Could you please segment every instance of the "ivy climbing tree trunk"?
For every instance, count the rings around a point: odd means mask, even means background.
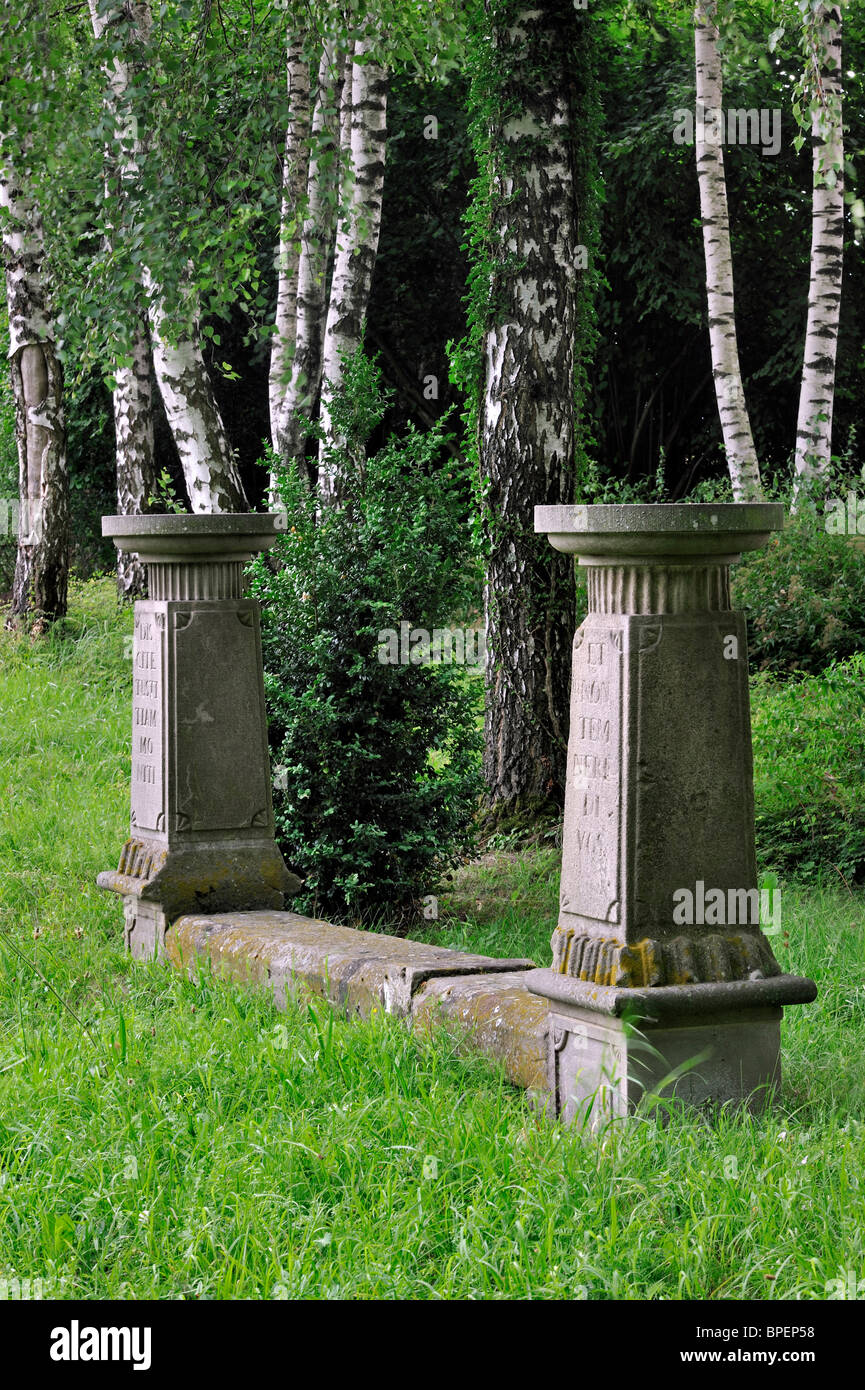
[[[342,379],[341,354],[351,352],[360,345],[379,240],[386,149],[387,69],[370,58],[372,43],[365,39],[356,41],[344,85],[344,112],[350,84],[351,120],[342,119],[341,174],[350,167],[350,193],[337,227],[334,265],[324,337],[320,422],[327,437],[331,434],[330,399]],[[332,502],[338,495],[339,479],[319,463],[319,489],[323,502]],[[344,139],[347,128],[351,134],[348,145]]]
[[[807,327],[797,425],[793,510],[797,507],[804,485],[827,473],[830,465],[836,365],[843,267],[844,199],[843,108],[841,69],[842,16],[840,4],[823,4],[805,19],[807,39],[812,52],[813,80],[811,135],[813,170],[812,229]]]
[[[708,321],[715,390],[728,468],[736,501],[756,500],[762,496],[760,473],[744,394],[739,359],[734,307],[733,273],[723,149],[724,122],[722,76],[717,17],[717,0],[698,0],[695,9],[696,124],[695,143],[705,261],[708,304]]]
[[[153,366],[171,432],[178,452],[192,511],[206,513],[248,510],[248,503],[206,368],[198,334],[197,298],[190,266],[182,288],[193,333],[179,336],[171,331],[162,287],[148,265],[141,265],[142,308],[148,324]],[[133,72],[143,71],[152,59],[150,45],[152,18],[148,0],[89,0],[94,37],[107,43],[110,60],[107,64],[107,103],[116,116],[117,173],[120,184],[127,188],[138,180],[141,164],[155,155],[139,138],[138,124],[130,108],[129,95]],[[126,409],[143,408],[147,398],[140,388],[144,374],[137,376],[135,391],[127,380],[125,402]],[[146,496],[150,486],[144,478],[134,479],[131,494]],[[138,462],[128,457],[121,466],[130,474]],[[145,431],[134,428],[131,432],[143,444]],[[119,230],[128,235],[135,229],[121,223]]]
[[[3,243],[10,340],[9,357],[15,405],[16,437],[19,466],[19,536],[10,620],[14,626],[34,622],[34,630],[42,631],[42,624],[64,616],[67,610],[69,505],[62,367],[57,355],[55,326],[46,282],[44,236],[39,206],[28,186],[27,141],[12,154],[11,140],[0,137],[0,207],[3,213]]]
[[[342,66],[336,58],[333,44],[326,44],[321,55],[312,121],[307,198],[302,230],[295,305],[295,349],[289,382],[280,399],[273,434],[273,446],[284,462],[300,457],[303,447],[304,431],[296,412],[311,417],[321,384],[323,339],[327,309],[327,273],[336,217],[337,190],[339,94]]]
[[[570,0],[550,0],[541,8],[521,0],[487,0],[472,41],[474,137],[481,177],[474,211],[478,342],[482,356],[477,427],[486,564],[485,604],[487,631],[486,708],[484,766],[491,822],[517,815],[531,817],[563,805],[566,767],[571,653],[575,619],[573,564],[533,533],[534,506],[574,501],[576,385],[581,270],[585,263],[577,240],[586,192],[578,173],[578,143],[591,143],[592,125],[582,119],[579,104],[590,86],[589,25]]]

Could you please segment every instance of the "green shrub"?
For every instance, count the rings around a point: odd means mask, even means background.
[[[275,807],[279,842],[289,864],[305,880],[301,908],[362,921],[387,913],[391,921],[406,915],[435,885],[436,875],[470,847],[470,829],[480,789],[475,683],[459,664],[384,664],[379,659],[379,632],[409,622],[413,628],[442,629],[467,607],[477,586],[458,478],[440,464],[444,436],[439,425],[423,435],[412,429],[368,458],[363,447],[384,416],[386,401],[377,367],[360,353],[346,360],[345,384],[332,409],[336,434],[347,442],[326,456],[342,477],[340,507],[326,507],[317,519],[316,500],[294,473],[279,475],[289,526],[269,555],[254,562],[253,590],[263,603],[263,637],[272,758],[276,769]]]
[[[826,534],[821,512],[806,511],[789,519],[783,532],[772,537],[764,549],[745,556],[732,572],[733,605],[747,613],[749,652],[752,668],[782,673],[797,670],[816,673],[832,662],[865,650],[865,554],[851,545],[845,537]]]
[[[758,858],[762,866],[772,866],[804,879],[842,876],[848,883],[865,881],[865,654],[832,665],[823,673],[783,684],[764,673],[752,677],[752,717],[755,769],[756,838]]]

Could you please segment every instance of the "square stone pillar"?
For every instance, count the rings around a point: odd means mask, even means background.
[[[784,975],[760,926],[753,823],[753,785],[745,618],[730,609],[729,565],[783,526],[783,507],[765,504],[632,506],[536,507],[535,528],[587,569],[589,614],[575,635],[559,922],[553,935],[553,965],[527,976],[530,988],[555,1003],[549,1061],[551,1092],[560,1113],[625,1113],[645,1089],[654,1089],[675,1067],[682,1073],[666,1090],[695,1102],[741,1100],[757,1106],[778,1086],[781,1005],[808,1002],[817,994],[813,981]]]
[[[283,908],[285,896],[298,890],[301,882],[287,870],[275,841],[265,707],[258,602],[244,597],[244,567],[251,556],[271,546],[286,523],[284,514],[106,516],[102,529],[120,549],[137,552],[147,569],[150,600],[135,603],[133,663],[132,751],[130,837],[122,849],[118,870],[100,873],[97,883],[124,898],[127,947],[138,958],[160,956],[167,925],[180,914]]]

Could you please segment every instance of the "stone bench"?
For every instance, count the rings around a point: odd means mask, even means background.
[[[300,990],[314,993],[362,1018],[379,1008],[425,1028],[443,1019],[469,1030],[477,1047],[504,1063],[507,1075],[567,1119],[587,1111],[594,1119],[628,1113],[644,1091],[660,1087],[688,1102],[765,1104],[780,1084],[780,1023],[783,1007],[815,998],[814,982],[783,973],[757,920],[718,920],[719,905],[753,905],[757,894],[745,625],[729,604],[729,565],[783,524],[783,508],[764,504],[700,505],[538,507],[535,527],[589,570],[589,614],[575,636],[560,909],[550,970],[340,926],[287,912],[285,902],[298,888],[275,843],[257,602],[244,597],[244,565],[273,542],[286,523],[284,514],[108,517],[102,527],[119,548],[136,551],[147,567],[150,599],[135,605],[131,831],[117,869],[99,875],[99,885],[124,897],[127,948],[138,958],[164,958],[191,970],[204,957],[237,979],[271,988],[277,1007]],[[715,917],[680,921],[679,908],[696,897],[711,902]]]

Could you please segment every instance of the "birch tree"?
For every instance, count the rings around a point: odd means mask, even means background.
[[[162,284],[150,265],[141,264],[143,304],[150,335],[153,365],[168,422],[179,455],[192,511],[205,513],[246,510],[248,503],[203,358],[198,331],[199,311],[190,264],[181,285],[184,319],[193,331],[178,333],[171,325]],[[152,162],[157,152],[145,149],[138,136],[137,122],[129,99],[133,69],[132,52],[140,69],[153,60],[150,45],[152,22],[149,0],[88,0],[95,39],[103,40],[108,52],[107,101],[118,120],[117,155],[119,178],[128,189],[139,181],[143,161]],[[144,339],[138,334],[140,374],[125,380],[125,396],[116,409],[126,407],[125,421],[140,448],[137,459],[124,458],[121,465],[124,471],[139,465],[146,440],[131,412],[145,408],[147,393],[142,391]],[[131,487],[123,487],[124,499],[146,495],[147,480],[134,476]]]
[[[716,0],[697,0],[695,11],[696,114],[695,146],[706,271],[708,322],[715,391],[728,467],[735,501],[756,500],[762,495],[760,473],[745,398],[740,367],[734,308],[733,271],[723,149],[724,128],[723,89]]]
[[[0,138],[0,200],[10,341],[9,358],[15,404],[17,449],[19,464],[19,535],[10,622],[17,625],[35,619],[37,624],[64,616],[67,606],[69,521],[68,479],[62,372],[45,268],[45,241],[39,204],[29,185],[28,140],[13,141],[8,134]]]
[[[298,8],[289,45],[289,88],[299,90],[286,135],[277,309],[269,385],[272,444],[284,463],[303,456],[306,432],[301,417],[312,418],[318,400],[320,424],[326,439],[332,434],[330,400],[342,381],[342,358],[360,346],[379,240],[387,133],[387,98],[390,67],[410,65],[417,74],[445,73],[459,66],[463,48],[464,20],[450,0],[385,0],[374,8],[361,5],[350,16],[324,7],[314,24]],[[319,32],[321,44],[311,118],[305,100],[306,74],[293,67],[300,55],[298,24],[306,33]],[[319,487],[324,502],[336,499],[339,481],[320,470]],[[308,127],[308,153],[301,148],[299,132]],[[300,218],[300,236],[291,244],[291,231]],[[306,171],[305,199],[301,186]]]
[[[153,407],[152,360],[146,320],[139,315],[132,328],[132,340],[128,360],[116,362],[114,366],[115,384],[112,393],[115,440],[117,509],[119,515],[137,515],[151,510],[156,483]],[[146,595],[146,570],[135,554],[118,550],[116,565],[117,584],[120,597],[129,600]]]
[[[133,310],[128,353],[114,360],[112,400],[115,435],[117,513],[127,516],[148,511],[156,482],[152,380],[152,359],[141,283]],[[130,233],[126,192],[138,173],[138,146],[136,120],[129,101],[129,88],[135,65],[126,58],[126,36],[118,31],[118,45],[107,68],[108,85],[105,104],[113,126],[113,141],[105,147],[106,205],[112,209],[111,225],[106,238],[110,249]],[[100,39],[108,26],[129,25],[137,38],[144,38],[150,22],[146,9],[136,17],[132,4],[111,13],[102,0],[90,0],[91,23],[96,37]],[[129,600],[146,595],[146,573],[136,554],[118,550],[115,564],[119,597]]]
[[[312,118],[308,184],[302,227],[294,309],[294,353],[288,382],[278,398],[276,412],[271,412],[273,446],[286,463],[302,453],[304,430],[297,413],[311,417],[321,384],[323,338],[327,311],[327,273],[336,217],[340,95],[344,66],[337,58],[333,42],[327,42],[322,50]]]
[[[572,564],[533,534],[534,506],[574,501],[576,377],[584,189],[577,172],[578,145],[585,151],[592,138],[592,122],[583,120],[579,102],[586,97],[589,22],[568,0],[549,0],[543,7],[520,0],[485,0],[472,45],[474,138],[480,173],[473,213],[475,256],[473,294],[480,360],[477,430],[486,572],[485,603],[487,634],[485,772],[492,821],[517,814],[528,818],[563,803],[567,749],[571,646],[576,617]]]
[[[333,271],[323,345],[320,423],[327,437],[331,432],[330,400],[342,381],[342,356],[356,349],[361,341],[379,238],[386,150],[387,68],[375,60],[372,40],[365,38],[356,40],[344,84],[341,159],[343,169],[350,169],[351,189],[337,227]],[[320,465],[319,489],[323,502],[334,501],[338,493],[338,478]],[[345,106],[350,91],[350,123]]]
[[[840,3],[821,4],[805,18],[805,42],[812,76],[811,133],[813,185],[810,272],[807,325],[797,424],[793,510],[798,506],[804,486],[827,473],[830,466],[836,366],[843,266],[844,196],[843,101],[841,70],[842,15]]]
[[[299,227],[307,197],[307,182],[316,176],[310,169],[310,87],[309,62],[303,36],[289,43],[287,57],[287,84],[290,115],[286,133],[283,166],[281,214],[277,266],[278,279],[274,337],[271,352],[269,379],[269,409],[273,447],[280,453],[280,419],[283,413],[297,337],[298,285],[301,254]]]

